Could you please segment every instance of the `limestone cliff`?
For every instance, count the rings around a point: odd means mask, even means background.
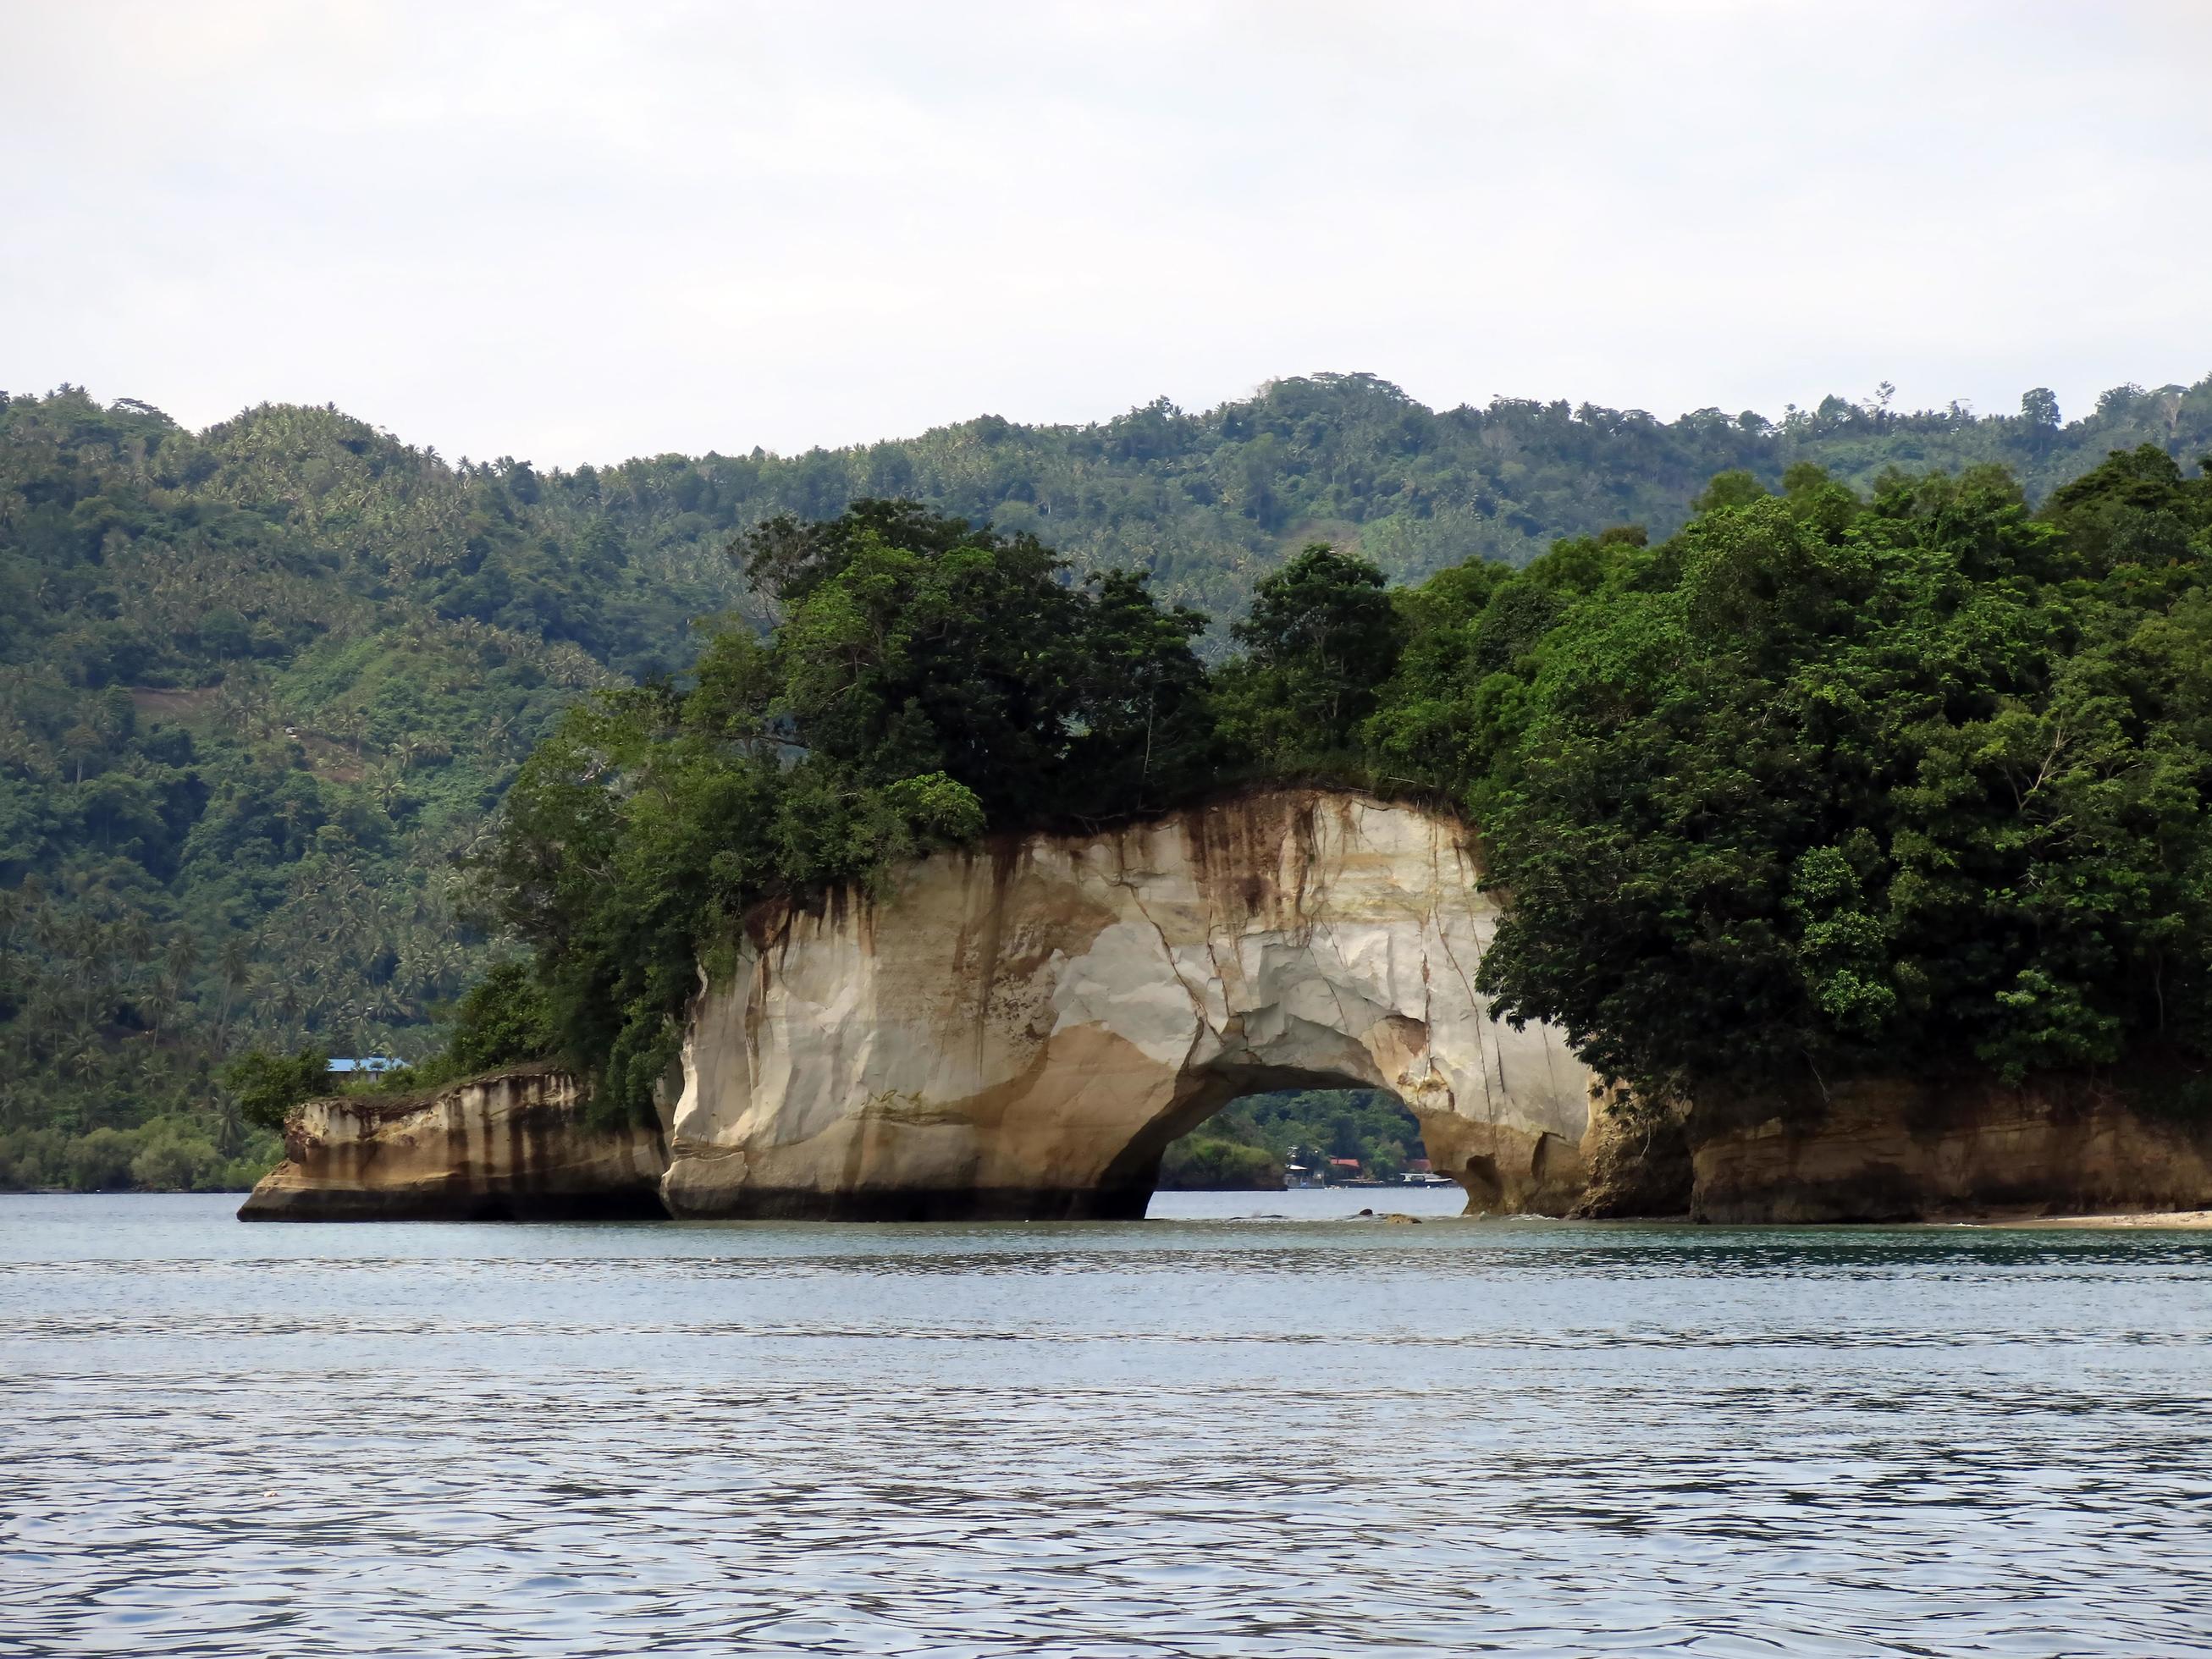
[[[2043,1079],[2018,1088],[1986,1079],[1931,1079],[1840,1082],[1819,1105],[1777,1114],[1739,1106],[1691,1113],[1692,1215],[1707,1222],[1790,1223],[1955,1219],[2187,1209],[2212,1206],[2212,1137],[2203,1124],[2164,1121],[2134,1111],[2110,1085],[2085,1079]]]
[[[1272,1088],[1372,1086],[1395,1090],[1419,1118],[1431,1160],[1468,1188],[1473,1209],[1563,1213],[1582,1193],[1589,1078],[1553,1031],[1492,1023],[1472,980],[1498,914],[1478,884],[1462,826],[1426,811],[1340,792],[1271,790],[1091,836],[1035,835],[933,857],[902,873],[879,901],[850,894],[763,919],[731,983],[706,988],[694,1007],[663,1194],[677,1216],[1110,1218],[1141,1215],[1165,1146],[1237,1095]]]
[[[246,1218],[802,1217],[817,1218],[1116,1218],[1142,1215],[1164,1147],[1239,1094],[1287,1087],[1387,1087],[1416,1113],[1433,1164],[1462,1182],[1472,1212],[1623,1216],[1690,1212],[1711,1222],[1884,1220],[2212,1206],[2212,1136],[2134,1114],[2108,1086],[1926,1079],[1839,1085],[1820,1103],[1750,1101],[1658,1115],[1601,1096],[1555,1031],[1494,1023],[1473,978],[1498,919],[1455,820],[1346,792],[1273,790],[1091,836],[1012,836],[898,871],[885,890],[756,917],[733,976],[696,997],[666,1130],[592,1130],[568,1077],[530,1067],[407,1100],[311,1102],[288,1128],[288,1159],[246,1201]]]
[[[524,1067],[408,1098],[338,1097],[309,1102],[293,1114],[286,1127],[286,1161],[258,1184],[239,1212],[243,1220],[532,1220],[662,1217],[657,1186],[665,1162],[658,1128],[597,1129],[584,1121],[574,1079],[543,1067]]]

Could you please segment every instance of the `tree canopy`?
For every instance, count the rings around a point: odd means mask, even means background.
[[[1866,498],[1807,468],[1779,495],[1746,495],[1712,507],[1660,549],[1620,544],[1488,690],[1498,734],[1445,775],[1480,823],[1510,908],[1480,977],[1513,1016],[1558,1021],[1597,1067],[1660,1095],[1815,1094],[1838,1076],[1981,1069],[2010,1079],[2047,1070],[2178,1067],[2195,1092],[2212,1042],[2212,483],[2142,447],[2115,455],[2032,515],[2014,480],[1999,470],[1881,480]],[[1535,566],[1492,594],[1485,615],[1543,571]]]
[[[1808,464],[1791,468],[1780,491],[1723,475],[1681,532],[1656,545],[1634,527],[1564,540],[1521,572],[1476,562],[1395,592],[1359,556],[1317,545],[1260,581],[1233,659],[1207,677],[1142,585],[1079,584],[1030,538],[998,538],[905,506],[867,502],[827,525],[775,524],[751,538],[748,562],[782,616],[764,642],[732,629],[709,641],[693,690],[618,693],[573,714],[510,793],[501,858],[507,921],[537,943],[569,1033],[614,1009],[628,1022],[605,1052],[635,1106],[667,1058],[697,960],[756,903],[871,877],[924,847],[1068,820],[1133,815],[1250,779],[1329,780],[1449,802],[1469,817],[1510,908],[1478,978],[1509,1018],[1557,1022],[1595,1067],[1656,1097],[1818,1091],[1837,1078],[1905,1068],[2022,1076],[2139,1064],[2197,1078],[2212,1036],[2212,483],[2148,447],[2117,453],[2033,513],[2010,474],[1887,475],[1863,495]],[[1144,754],[1120,689],[1173,684],[1176,768],[1132,771]],[[1152,641],[1141,673],[1125,671],[1130,639]],[[1084,688],[1117,688],[1107,709]]]
[[[684,690],[664,684],[605,694],[573,711],[526,763],[508,794],[488,870],[499,920],[535,946],[551,1021],[572,1063],[601,1079],[608,1110],[643,1111],[673,1055],[701,959],[728,950],[750,912],[770,900],[803,902],[838,884],[867,884],[901,860],[996,830],[1129,815],[1164,805],[1205,784],[1212,754],[1200,667],[1189,646],[1202,620],[1154,603],[1140,574],[1073,581],[1065,562],[1028,535],[1000,536],[905,503],[868,502],[817,525],[774,520],[744,538],[738,553],[752,582],[779,619],[764,640],[740,623],[713,632]]]
[[[1663,422],[1636,412],[1516,400],[1436,412],[1367,375],[1291,380],[1202,414],[1158,404],[1092,427],[1027,427],[989,416],[907,441],[801,455],[661,456],[563,471],[511,459],[453,463],[331,410],[267,405],[197,434],[131,400],[0,396],[0,1184],[131,1180],[135,1164],[218,1182],[275,1151],[216,1074],[240,1050],[506,1054],[555,1012],[519,1008],[477,1048],[470,986],[546,987],[488,973],[539,936],[465,909],[462,882],[526,757],[581,702],[612,756],[651,738],[655,775],[710,746],[775,757],[727,786],[732,811],[765,811],[782,837],[724,884],[651,896],[663,917],[866,866],[897,848],[1042,817],[1095,823],[1254,777],[1327,776],[1457,803],[1484,827],[1503,872],[1509,814],[1547,799],[1517,768],[1535,724],[1567,734],[1575,676],[1603,613],[1613,627],[1685,628],[1762,629],[1767,654],[1740,670],[1680,660],[1750,708],[1808,650],[1864,696],[1871,673],[1779,579],[1827,585],[1829,611],[1891,618],[1851,649],[1917,649],[1916,630],[1990,674],[1985,719],[2045,717],[2059,663],[2070,710],[2118,709],[2118,738],[2171,759],[2197,744],[2188,677],[2200,495],[2178,465],[2212,448],[2212,385],[2115,390],[2068,420],[2043,392],[1996,416],[1832,399],[1772,420],[1705,410]],[[1972,538],[1967,507],[1925,505],[1986,462],[2012,470],[2019,521],[2072,562],[1996,567],[1960,541],[1965,615],[1951,617],[1951,576],[1899,577],[1893,549],[1863,571],[1838,553],[1899,536]],[[1720,516],[1789,514],[1820,493],[1806,467],[1823,468],[1850,522],[1772,569],[1714,551]],[[1984,764],[1900,729],[1861,735],[1929,788]],[[1958,473],[1952,485],[1885,483],[1889,468]],[[2008,981],[2069,1030],[2058,993]],[[828,791],[823,811],[753,800],[759,775],[780,804]],[[2086,714],[2068,714],[2066,756],[2090,741]],[[558,781],[549,759],[520,816]],[[2054,833],[2077,847],[2087,803]],[[1660,722],[1668,741],[1726,744]],[[1823,995],[1850,991],[1841,955]],[[1940,863],[1915,881],[1966,881]]]

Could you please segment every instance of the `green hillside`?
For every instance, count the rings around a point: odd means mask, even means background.
[[[1401,582],[1477,557],[1523,565],[1556,540],[1630,522],[1669,535],[1715,473],[1741,468],[1769,483],[1808,459],[1860,486],[1892,465],[1922,470],[2002,461],[2039,498],[2116,450],[2148,443],[2187,460],[2212,449],[2212,379],[2187,388],[2118,388],[2069,425],[2035,393],[2018,416],[1895,412],[1832,399],[1778,421],[1705,410],[1665,423],[1638,413],[1520,402],[1433,412],[1369,376],[1294,380],[1200,415],[1157,404],[1095,427],[1024,427],[989,416],[906,441],[798,456],[667,457],[543,474],[518,461],[453,465],[329,409],[264,406],[198,434],[133,402],[102,405],[78,389],[0,399],[0,1185],[179,1185],[233,1182],[270,1151],[210,1078],[223,1056],[251,1045],[415,1054],[429,1047],[433,1018],[497,953],[463,918],[462,869],[520,760],[586,689],[682,675],[698,649],[691,619],[753,605],[726,551],[734,535],[781,512],[822,519],[860,496],[906,496],[1051,544],[1080,567],[1133,565],[1152,573],[1155,595],[1225,620],[1241,611],[1256,580],[1312,539],[1357,550]],[[1227,643],[1218,626],[1199,646],[1217,659]]]

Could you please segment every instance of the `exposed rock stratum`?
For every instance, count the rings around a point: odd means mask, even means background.
[[[904,872],[879,902],[848,893],[762,920],[730,982],[703,990],[694,1008],[662,1193],[677,1216],[1112,1218],[1142,1215],[1165,1146],[1238,1095],[1289,1087],[1383,1087],[1396,1092],[1418,1116],[1432,1163],[1462,1182],[1475,1209],[1565,1213],[1581,1192],[1589,1079],[1553,1030],[1493,1022],[1473,979],[1499,913],[1479,886],[1463,827],[1422,809],[1340,792],[1270,790],[1091,836],[1031,836],[930,858]]]
[[[2212,1131],[2196,1113],[2150,1116],[2130,1106],[2110,1081],[2045,1076],[2012,1086],[1985,1078],[1860,1079],[1838,1084],[1815,1109],[1777,1115],[1738,1106],[1692,1115],[1692,1215],[1708,1222],[1803,1223],[1974,1219],[2142,1211],[2185,1211],[2212,1206]]]
[[[1418,1116],[1431,1162],[1466,1188],[1470,1212],[1693,1216],[1731,1222],[1881,1220],[2212,1206],[2212,1126],[2141,1115],[2111,1084],[2047,1079],[2011,1089],[1975,1077],[1853,1081],[1818,1103],[1753,1100],[1670,1113],[1637,1112],[1599,1091],[1555,1030],[1493,1021],[1474,980],[1500,914],[1480,888],[1464,826],[1421,808],[1334,790],[1268,790],[1094,834],[1007,836],[898,870],[878,894],[848,891],[754,916],[730,976],[700,990],[657,1127],[594,1127],[566,1075],[529,1067],[402,1100],[352,1097],[309,1103],[288,1125],[288,1161],[259,1185],[240,1213],[256,1218],[544,1218],[605,1215],[878,1219],[1130,1218],[1143,1214],[1164,1148],[1237,1095],[1289,1087],[1380,1087],[1396,1092]]]
[[[410,1097],[344,1097],[310,1102],[293,1113],[286,1126],[286,1160],[258,1183],[239,1212],[248,1220],[552,1220],[660,1217],[658,1186],[666,1158],[657,1126],[603,1129],[588,1123],[573,1078],[544,1067],[523,1067]]]

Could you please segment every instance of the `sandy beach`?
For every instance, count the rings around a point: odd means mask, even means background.
[[[2179,1211],[2014,1218],[1964,1224],[2014,1229],[2106,1229],[2130,1230],[2148,1229],[2189,1230],[2212,1228],[2212,1210]]]

